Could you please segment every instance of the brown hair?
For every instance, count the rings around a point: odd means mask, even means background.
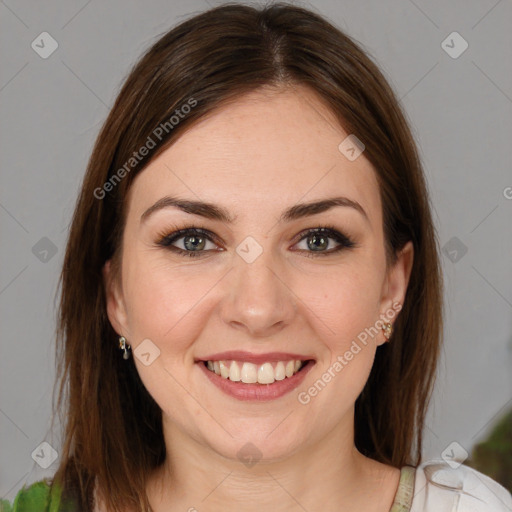
[[[355,405],[355,445],[362,454],[398,468],[406,464],[417,465],[421,462],[422,432],[434,382],[442,334],[442,279],[437,242],[424,175],[411,132],[394,93],[375,64],[355,42],[316,13],[281,2],[261,8],[229,3],[192,17],[163,35],[142,57],[127,78],[99,134],[89,162],[72,221],[60,282],[62,289],[57,337],[57,371],[60,384],[57,408],[65,423],[60,465],[54,477],[68,492],[75,491],[81,510],[90,510],[95,477],[112,512],[127,508],[151,511],[145,491],[146,476],[166,459],[160,409],[141,382],[132,358],[125,362],[118,348],[118,336],[108,321],[102,267],[110,257],[118,272],[127,198],[132,180],[153,158],[171,145],[181,133],[206,115],[243,95],[262,87],[308,86],[327,105],[347,132],[355,134],[366,146],[364,154],[374,166],[378,178],[383,208],[383,224],[388,265],[394,263],[398,252],[409,239],[413,242],[414,260],[404,304],[395,324],[391,342],[379,347],[369,379]],[[137,149],[150,146],[148,136],[155,144],[140,161],[130,160]],[[181,114],[178,123],[168,122],[178,109]]]

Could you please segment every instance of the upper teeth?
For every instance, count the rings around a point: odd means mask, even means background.
[[[292,377],[301,367],[303,362],[300,360],[291,360],[287,362],[279,361],[273,363],[269,362],[259,365],[247,362],[229,361],[212,361],[208,360],[207,365],[208,369],[225,379],[229,378],[232,381],[240,381],[244,383],[251,383],[270,384],[277,380],[282,380],[286,377]]]

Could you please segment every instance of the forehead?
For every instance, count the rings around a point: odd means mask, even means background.
[[[141,215],[144,210],[166,194],[217,203],[227,207],[238,219],[250,215],[252,210],[257,211],[260,219],[263,210],[275,218],[284,209],[298,202],[307,202],[336,195],[342,195],[359,202],[366,211],[372,223],[380,223],[380,197],[374,169],[363,153],[352,162],[337,147],[349,135],[338,122],[332,113],[310,89],[298,86],[282,91],[260,90],[244,95],[232,103],[220,107],[185,131],[174,143],[147,166],[134,180],[129,195],[129,214]]]

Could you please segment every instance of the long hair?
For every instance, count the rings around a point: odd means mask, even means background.
[[[59,285],[61,289],[57,335],[56,367],[59,386],[55,412],[64,424],[60,465],[52,482],[63,486],[66,493],[75,493],[81,510],[91,510],[95,478],[103,492],[108,510],[118,512],[124,508],[151,510],[145,490],[148,474],[166,459],[161,410],[142,384],[132,358],[126,361],[120,356],[116,333],[108,320],[102,266],[112,257],[114,273],[119,272],[122,235],[126,217],[127,196],[133,179],[146,165],[200,119],[247,93],[262,87],[308,86],[325,103],[344,129],[365,143],[365,155],[375,169],[382,201],[386,256],[388,265],[395,263],[398,252],[409,239],[414,245],[414,259],[405,300],[395,323],[391,341],[378,348],[369,378],[355,405],[355,445],[362,454],[398,468],[406,464],[417,466],[421,462],[422,431],[434,383],[442,335],[442,281],[438,245],[425,178],[412,134],[395,94],[371,58],[351,38],[317,14],[282,2],[259,8],[229,2],[188,19],[160,37],[137,62],[126,79],[99,134],[90,157],[73,216]]]

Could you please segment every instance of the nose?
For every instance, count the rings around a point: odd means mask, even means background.
[[[233,328],[242,331],[248,336],[256,338],[264,338],[274,335],[291,324],[297,311],[296,298],[286,277],[283,265],[278,265],[273,259],[269,251],[264,251],[259,257],[250,264],[236,254],[234,261],[234,267],[229,274],[230,278],[227,284],[228,294],[223,303],[221,314],[224,322]]]

